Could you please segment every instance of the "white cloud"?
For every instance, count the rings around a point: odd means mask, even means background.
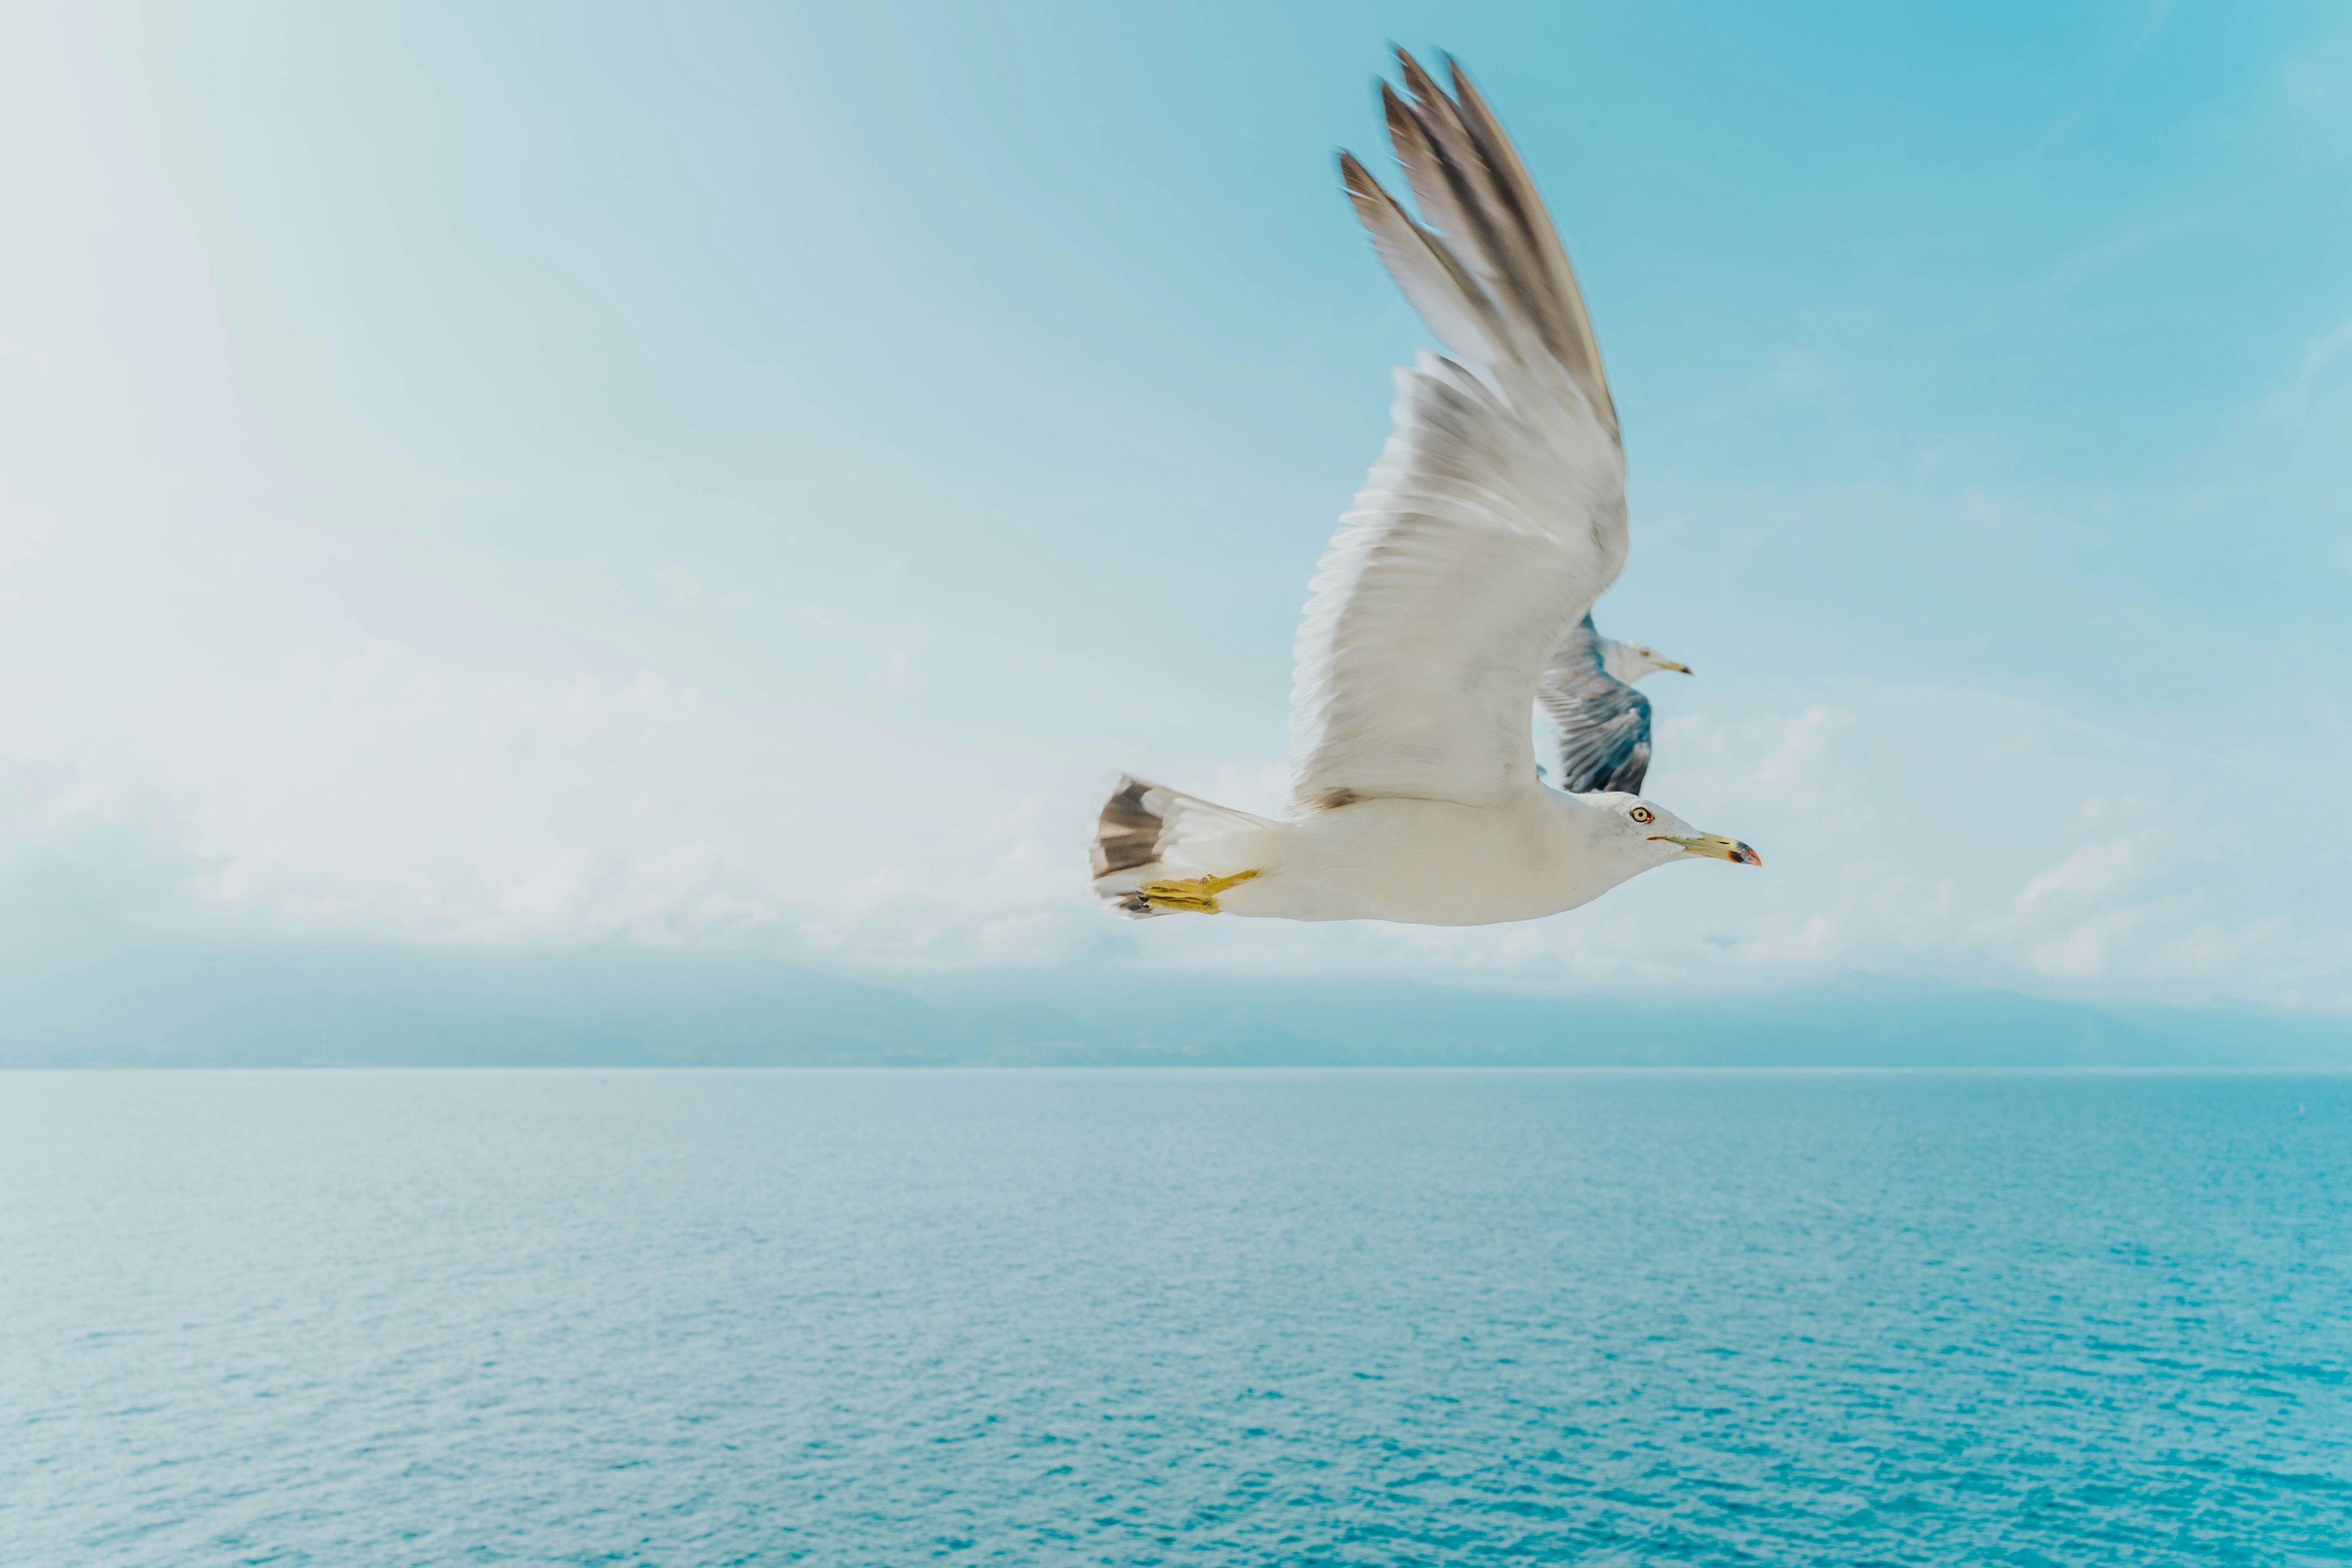
[[[22,597],[0,693],[19,721],[0,739],[0,761],[22,781],[8,830],[19,853],[106,823],[134,823],[178,857],[179,911],[278,931],[446,942],[751,944],[840,964],[951,967],[1104,962],[1179,968],[1405,973],[1659,993],[1783,985],[1862,971],[2081,988],[2103,994],[2352,1004],[2352,926],[2249,868],[2308,860],[2308,836],[2265,844],[2230,799],[2178,784],[2174,735],[2096,731],[2021,697],[1847,679],[1796,689],[1725,682],[1668,688],[1649,793],[1702,826],[1756,843],[1766,868],[1675,867],[1639,879],[1585,910],[1523,926],[1461,931],[1171,920],[1135,927],[1103,917],[1084,889],[1083,846],[1103,779],[1120,764],[1244,809],[1278,814],[1287,785],[1280,760],[1139,752],[1105,733],[1140,700],[1096,672],[959,632],[956,657],[918,683],[908,629],[810,599],[733,605],[692,577],[659,571],[638,596],[617,567],[548,578],[550,601],[596,635],[504,642],[456,634],[439,592],[386,608],[300,553],[275,574],[220,569],[221,541],[160,540],[127,577],[100,542],[32,526],[0,584]],[[2282,780],[2264,798],[2283,822],[2321,816],[2299,769],[2238,763]],[[1152,696],[1152,727],[1232,736],[1200,703]],[[740,659],[740,626],[767,615],[813,639]],[[1006,721],[992,692],[1063,714],[1058,734]],[[247,521],[233,546],[244,563],[268,557],[269,525]]]
[[[2316,405],[2341,381],[2340,368],[2352,359],[2352,316],[2308,338],[2303,347],[2296,368],[2288,380],[2263,400],[2258,408],[2263,416],[2271,420],[2294,422],[2309,417]]]
[[[2095,980],[2106,973],[2110,943],[2145,922],[2147,910],[2127,909],[2102,914],[2044,942],[2033,949],[2030,957],[2035,970],[2046,976],[2077,980]]]
[[[2129,839],[2116,839],[2077,847],[2057,865],[2032,877],[2015,900],[2014,910],[2021,915],[2048,901],[2106,892],[2132,876],[2140,868],[2140,847]]]

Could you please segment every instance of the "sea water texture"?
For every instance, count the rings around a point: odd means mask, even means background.
[[[2190,1076],[1183,1070],[1120,1072],[221,1072],[0,1074],[1,1560],[15,1565],[474,1564],[2338,1563],[2352,1556],[2352,1079]]]

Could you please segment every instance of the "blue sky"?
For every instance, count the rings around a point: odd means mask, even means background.
[[[16,6],[0,30],[0,878],[148,922],[257,935],[516,946],[609,942],[749,947],[843,967],[1095,964],[1401,973],[1652,994],[1907,974],[2071,994],[2352,1010],[2345,778],[2352,766],[2352,26],[2331,6],[1145,6],[435,5]],[[1554,921],[1471,932],[1100,918],[1077,868],[1097,783],[1117,766],[1261,809],[1278,800],[1288,647],[1309,566],[1384,433],[1389,369],[1423,341],[1337,195],[1332,149],[1383,155],[1369,83],[1389,39],[1458,53],[1519,140],[1583,272],[1627,429],[1635,547],[1601,623],[1696,665],[1700,678],[1661,687],[1656,798],[1765,852],[1764,875],[1678,867]]]

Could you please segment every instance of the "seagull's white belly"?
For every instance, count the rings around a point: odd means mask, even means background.
[[[1501,807],[1472,807],[1446,801],[1378,797],[1286,822],[1269,831],[1239,836],[1215,846],[1220,873],[1258,868],[1260,876],[1221,895],[1224,913],[1307,921],[1364,919],[1433,925],[1468,925],[1535,919],[1587,902],[1618,880],[1584,866],[1542,791],[1531,787],[1527,798]]]

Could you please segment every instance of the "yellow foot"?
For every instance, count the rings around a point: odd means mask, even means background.
[[[1166,910],[1213,913],[1221,912],[1217,895],[1240,883],[1259,876],[1258,870],[1251,869],[1229,876],[1152,881],[1143,884],[1139,891],[1155,907]]]

